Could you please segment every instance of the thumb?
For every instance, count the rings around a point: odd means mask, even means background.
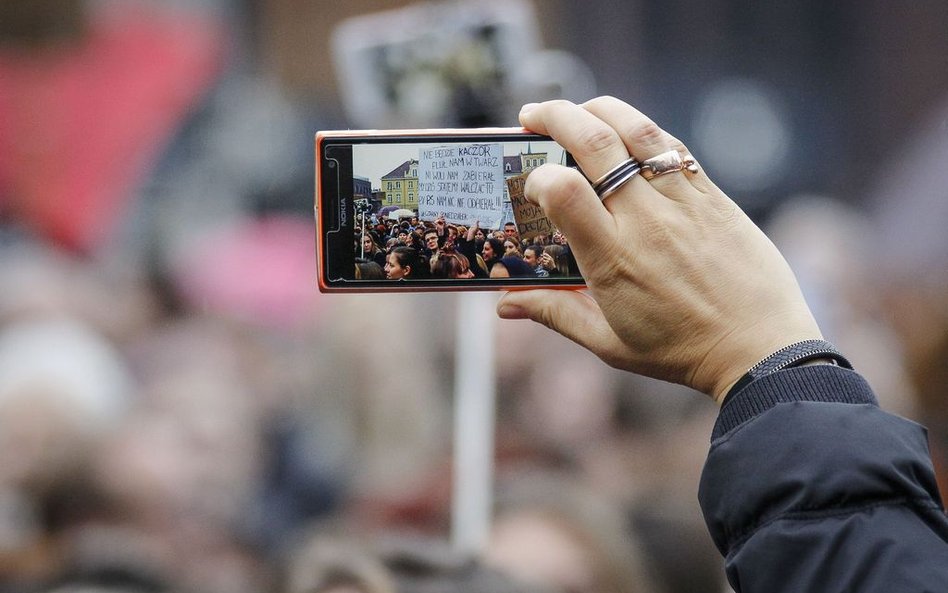
[[[497,305],[498,316],[504,319],[530,319],[547,327],[589,350],[611,366],[622,368],[622,364],[628,357],[623,355],[629,350],[612,329],[595,300],[584,292],[568,290],[526,290],[508,292],[502,296]]]

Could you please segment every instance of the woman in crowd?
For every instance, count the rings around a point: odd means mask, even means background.
[[[411,277],[416,278],[424,267],[418,265],[419,258],[418,251],[409,247],[401,246],[397,246],[388,255],[384,269],[386,278],[390,280],[399,280]]]
[[[385,265],[386,261],[385,251],[381,249],[371,233],[365,233],[362,235],[361,244],[362,252],[361,256],[364,260],[373,261],[381,267]]]
[[[491,269],[490,277],[493,278],[536,278],[537,276],[534,270],[519,256],[514,255],[512,256],[506,256],[497,261]]]
[[[482,247],[481,252],[483,260],[487,268],[488,274],[491,272],[492,268],[503,256],[503,240],[502,240],[492,236],[486,239]]]
[[[540,263],[553,277],[566,276],[574,276],[578,275],[574,261],[571,257],[568,249],[561,245],[556,243],[544,246],[543,253],[540,257]]]
[[[503,244],[504,253],[504,257],[514,256],[522,258],[523,254],[519,243],[516,239],[511,237],[506,239]]]
[[[457,252],[446,252],[440,254],[432,265],[432,276],[436,278],[455,279],[467,279],[472,278],[476,275],[471,268],[469,259],[462,254]]]
[[[385,278],[382,266],[374,261],[368,261],[366,262],[357,262],[355,265],[355,280],[381,280]]]

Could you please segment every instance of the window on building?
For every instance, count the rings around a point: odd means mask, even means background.
[[[388,183],[387,181],[387,188],[389,191],[393,189],[393,184],[390,180]]]

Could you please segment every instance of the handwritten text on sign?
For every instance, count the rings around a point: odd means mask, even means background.
[[[432,220],[443,214],[448,223],[470,225],[477,220],[481,228],[498,229],[500,225],[504,190],[503,157],[502,145],[498,143],[485,144],[461,144],[423,148],[419,151],[418,180],[419,217],[423,220]]]
[[[510,198],[519,235],[523,239],[531,239],[540,234],[552,234],[556,229],[539,206],[528,201],[524,196],[524,186],[529,172],[511,178],[507,180]]]

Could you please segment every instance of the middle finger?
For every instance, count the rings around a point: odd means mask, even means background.
[[[521,122],[525,127],[535,132],[551,136],[573,156],[588,179],[595,180],[620,163],[628,159],[630,155],[616,130],[591,112],[569,101],[557,100],[536,105],[531,109],[522,111],[520,116]]]

